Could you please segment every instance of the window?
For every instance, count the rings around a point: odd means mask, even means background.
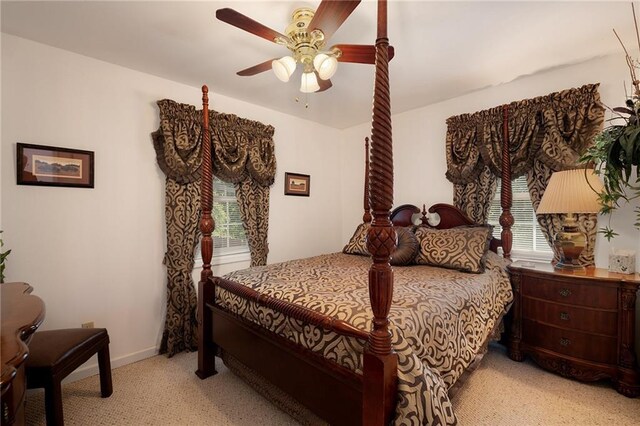
[[[552,256],[552,251],[547,242],[538,225],[529,194],[526,180],[526,176],[522,176],[512,181],[512,188],[513,200],[511,210],[514,220],[514,224],[512,228],[513,240],[512,253],[514,258],[528,258],[549,260]],[[499,218],[502,212],[500,201],[501,182],[498,180],[498,185],[494,199],[492,201],[488,219],[488,223],[494,226],[494,237],[500,238],[502,228],[499,223]]]
[[[217,178],[214,178],[213,191],[213,215],[215,222],[215,229],[213,233],[214,247],[214,257],[250,252],[249,251],[248,245],[235,193],[235,188],[233,183],[226,183]]]

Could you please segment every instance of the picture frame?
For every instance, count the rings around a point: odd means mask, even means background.
[[[94,188],[94,152],[82,150],[41,145],[17,143],[17,185],[26,185]]]
[[[310,197],[310,175],[295,173],[285,172],[285,187],[284,194],[286,195],[303,196]]]

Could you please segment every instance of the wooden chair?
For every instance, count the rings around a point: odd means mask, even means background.
[[[81,328],[35,332],[29,346],[29,356],[26,362],[27,389],[40,388],[45,388],[45,402],[46,420],[48,426],[64,424],[61,383],[64,378],[97,353],[99,366],[101,395],[104,399],[112,394],[112,384],[109,351],[109,337],[106,329],[100,328],[85,329]]]

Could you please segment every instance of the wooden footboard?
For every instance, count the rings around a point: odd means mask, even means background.
[[[202,344],[212,349],[217,347],[230,354],[273,384],[289,394],[319,416],[333,425],[351,425],[362,424],[362,394],[363,380],[362,376],[284,338],[215,304],[215,298],[199,299],[199,312],[205,312],[202,318],[208,318],[212,322],[203,325],[207,333]],[[367,340],[368,333],[357,329],[346,323],[299,306],[260,294],[249,288],[225,279],[214,278],[200,284],[204,293],[213,295],[217,286],[255,303],[304,322],[341,335]],[[210,362],[215,362],[212,355]]]

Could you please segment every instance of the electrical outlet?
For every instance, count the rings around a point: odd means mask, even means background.
[[[89,328],[94,328],[94,323],[92,320],[91,322],[87,322],[82,324],[81,327],[84,328],[91,329]]]

